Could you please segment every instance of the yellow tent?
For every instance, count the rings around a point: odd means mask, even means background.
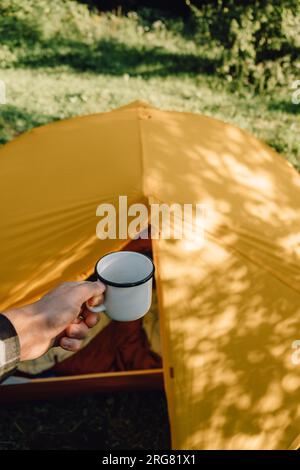
[[[173,447],[177,449],[269,449],[288,448],[300,432],[300,366],[297,354],[297,341],[300,336],[300,176],[281,156],[246,132],[223,122],[204,116],[186,113],[161,111],[139,101],[112,112],[80,117],[40,127],[25,134],[0,149],[1,190],[0,271],[1,309],[33,301],[61,281],[83,279],[92,272],[96,259],[106,252],[119,249],[124,240],[98,240],[95,231],[97,206],[103,202],[117,203],[119,195],[128,195],[128,202],[202,203],[206,208],[204,244],[185,240],[153,240],[159,297],[165,382],[171,425]]]

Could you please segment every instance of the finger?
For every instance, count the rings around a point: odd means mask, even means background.
[[[65,335],[70,338],[80,339],[84,339],[87,335],[89,330],[89,328],[86,323],[82,321],[80,324],[71,324],[67,327],[65,331]]]
[[[104,293],[105,289],[105,285],[99,281],[94,282],[88,281],[83,281],[85,282],[78,283],[75,287],[78,297],[79,295],[80,303],[82,304],[88,300],[94,297],[98,297],[102,295]]]
[[[80,349],[82,342],[81,340],[73,338],[63,337],[60,341],[60,346],[64,349],[68,351],[76,352]]]
[[[79,315],[72,321],[72,324],[80,324],[84,319],[82,314],[85,308],[85,304],[83,304],[80,309]]]
[[[102,294],[100,295],[98,295],[93,297],[87,301],[88,305],[91,306],[96,306],[102,303],[103,303],[104,297],[104,295]]]
[[[100,315],[96,313],[93,313],[86,309],[85,309],[82,314],[82,315],[84,319],[84,323],[88,326],[86,327],[91,328],[93,327],[98,323],[100,319]]]

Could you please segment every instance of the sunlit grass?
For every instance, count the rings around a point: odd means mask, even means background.
[[[300,143],[298,137],[300,129],[300,118],[297,107],[285,110],[280,105],[276,106],[276,98],[271,96],[253,96],[250,91],[243,95],[230,92],[227,85],[223,87],[220,79],[204,76],[179,76],[155,77],[147,79],[140,77],[132,77],[128,74],[117,76],[84,72],[79,72],[59,67],[48,69],[10,69],[0,70],[0,77],[7,85],[7,105],[0,106],[0,142],[4,143],[30,128],[55,120],[67,118],[76,115],[106,111],[137,99],[145,100],[156,106],[166,109],[203,113],[232,123],[248,130],[283,154],[296,166],[300,167]],[[288,103],[288,94],[283,99],[283,103]]]
[[[300,143],[298,137],[300,129],[300,107],[291,103],[290,83],[265,95],[255,95],[251,89],[238,87],[234,82],[216,77],[212,72],[219,52],[208,44],[200,48],[185,34],[182,21],[168,18],[159,19],[149,10],[140,15],[132,13],[126,17],[104,14],[89,13],[85,6],[72,2],[54,1],[51,8],[45,0],[21,2],[17,0],[9,0],[19,6],[10,17],[0,21],[0,32],[4,27],[0,47],[0,65],[0,77],[7,85],[7,105],[0,105],[0,144],[4,143],[30,128],[52,121],[77,115],[106,111],[140,98],[160,108],[203,113],[227,121],[248,130],[283,154],[291,163],[300,169]],[[47,15],[41,14],[46,9]]]

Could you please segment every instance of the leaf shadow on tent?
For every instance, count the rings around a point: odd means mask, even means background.
[[[292,341],[299,338],[299,320],[286,318],[283,299],[266,303],[264,296],[266,285],[262,279],[258,280],[253,272],[251,282],[248,270],[239,268],[229,259],[221,264],[225,273],[216,268],[207,271],[203,280],[203,270],[199,268],[199,286],[195,286],[195,277],[182,273],[181,281],[171,281],[166,285],[170,293],[167,299],[167,310],[172,312],[171,327],[171,354],[175,380],[174,384],[178,439],[186,443],[182,447],[203,448],[263,448],[287,446],[291,442],[286,442],[285,433],[290,426],[300,429],[298,390],[300,385],[299,370],[291,363]],[[178,302],[184,302],[184,307],[178,309]],[[176,298],[173,302],[168,298]]]
[[[161,148],[165,158],[155,159],[149,172],[149,189],[155,197],[174,202],[177,193],[182,202],[205,202],[214,213],[213,222],[209,219],[204,245],[200,249],[196,244],[173,240],[162,240],[157,242],[160,273],[162,284],[162,305],[172,341],[165,340],[169,353],[170,366],[174,368],[174,403],[176,424],[174,442],[185,448],[287,448],[300,430],[300,412],[298,394],[300,383],[300,367],[292,363],[292,343],[299,338],[300,318],[299,314],[300,282],[298,241],[300,180],[299,175],[277,156],[244,132],[229,126],[215,126],[211,135],[209,129],[199,137],[200,127],[181,125],[185,118],[179,118],[166,126],[164,139],[161,132],[151,136],[154,147],[153,156],[157,148]],[[176,145],[176,158],[182,158],[183,166],[175,162],[169,178],[171,154]]]
[[[300,328],[299,297],[299,254],[297,246],[299,242],[299,175],[285,161],[245,132],[211,119],[194,115],[143,109],[143,116],[140,120],[144,153],[144,181],[148,195],[165,202],[194,203],[206,203],[208,210],[207,240],[202,247],[182,241],[158,240],[159,273],[163,289],[162,304],[168,323],[165,342],[171,337],[170,365],[174,367],[176,423],[173,433],[183,448],[278,447],[290,445],[289,437],[300,430],[300,413],[297,394],[300,383],[299,367],[291,362],[292,342],[297,339]],[[47,284],[47,271],[51,274],[51,282],[68,278],[70,264],[82,273],[82,258],[91,264],[95,259],[96,251],[94,219],[97,198],[80,206],[76,203],[66,219],[65,229],[77,235],[76,241],[57,254],[55,262],[47,259],[18,287],[20,295],[31,291],[34,281],[42,281],[44,290],[51,286]],[[52,231],[45,230],[50,242],[60,236],[49,214],[43,218],[32,215],[38,225],[23,228],[37,231],[44,248],[43,229],[49,223]],[[28,245],[22,249],[34,252],[37,248]],[[133,120],[138,118],[133,112],[127,111]],[[10,291],[8,297],[15,298],[16,292]],[[57,212],[53,216],[57,220]]]

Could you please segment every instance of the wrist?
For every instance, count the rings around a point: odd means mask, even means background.
[[[12,324],[16,331],[18,336],[20,348],[20,361],[28,360],[34,357],[34,350],[35,346],[39,341],[41,337],[38,336],[40,332],[40,328],[38,328],[39,318],[35,308],[35,304],[13,309],[3,312],[3,315],[7,317]]]
[[[16,369],[17,365],[20,360],[20,348],[19,339],[16,330],[11,322],[4,314],[0,313],[0,346],[1,350],[0,365],[0,380],[1,382]]]

